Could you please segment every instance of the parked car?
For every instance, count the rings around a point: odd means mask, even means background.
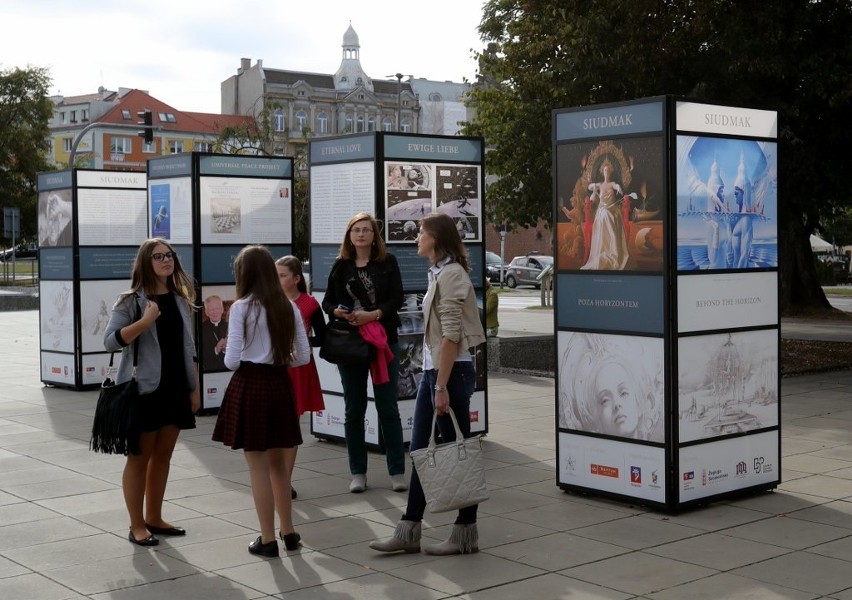
[[[499,255],[493,252],[486,251],[485,267],[486,275],[491,283],[500,283],[501,279],[501,266],[504,276],[507,268],[503,263]]]
[[[532,285],[536,288],[540,288],[540,283],[537,279],[538,275],[547,267],[553,265],[553,257],[544,255],[532,254],[528,255],[515,257],[509,265],[505,275],[505,281],[509,288],[514,288],[519,285]]]
[[[28,244],[30,245],[19,246],[13,249],[12,248],[7,249],[0,252],[0,262],[4,262],[11,261],[13,256],[13,250],[15,258],[19,260],[22,259],[38,259],[38,246],[35,244]]]

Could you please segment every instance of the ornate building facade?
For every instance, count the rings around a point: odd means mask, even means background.
[[[267,114],[275,142],[274,154],[294,156],[305,146],[309,137],[338,135],[375,131],[395,131],[447,135],[456,135],[460,128],[459,123],[470,119],[470,114],[463,101],[469,89],[469,84],[433,81],[397,73],[393,79],[374,79],[365,72],[360,61],[360,45],[358,35],[350,24],[343,37],[341,62],[336,72],[325,74],[265,68],[260,58],[253,66],[250,58],[243,58],[236,74],[221,83],[221,113],[249,115],[258,118]]]

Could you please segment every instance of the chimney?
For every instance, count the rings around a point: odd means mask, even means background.
[[[251,58],[241,58],[241,64],[239,70],[238,69],[238,74],[242,74],[250,69],[251,62]]]

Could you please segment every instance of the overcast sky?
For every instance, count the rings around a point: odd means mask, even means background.
[[[220,113],[220,83],[237,72],[241,58],[261,59],[266,68],[334,74],[342,59],[342,37],[351,22],[359,37],[361,65],[372,79],[393,79],[392,73],[459,82],[475,77],[476,67],[471,51],[483,49],[476,29],[481,19],[482,0],[434,0],[417,3],[353,0],[265,0],[24,0],[3,0],[0,16],[0,69],[48,67],[54,84],[50,93],[71,96],[94,93],[101,86],[114,91],[121,87],[142,89],[178,110]]]

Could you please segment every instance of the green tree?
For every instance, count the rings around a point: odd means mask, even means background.
[[[845,196],[842,149],[852,122],[852,45],[846,42],[852,35],[852,4],[843,0],[766,0],[758,7],[734,0],[594,0],[488,0],[479,29],[486,48],[478,54],[479,80],[471,95],[478,116],[463,133],[484,136],[489,149],[486,162],[489,173],[500,178],[488,188],[490,218],[531,225],[539,218],[552,219],[551,121],[553,109],[671,94],[730,105],[778,110],[779,119],[779,246],[782,268],[781,308],[788,313],[801,309],[829,306],[817,282],[807,238],[826,215],[850,203]]]
[[[30,67],[26,69],[15,68],[0,71],[0,200],[3,206],[19,207],[21,214],[21,239],[31,238],[36,234],[37,172],[51,170],[47,157],[49,134],[49,121],[53,114],[53,104],[47,96],[51,81],[46,68]],[[4,240],[4,246],[11,240]]]

